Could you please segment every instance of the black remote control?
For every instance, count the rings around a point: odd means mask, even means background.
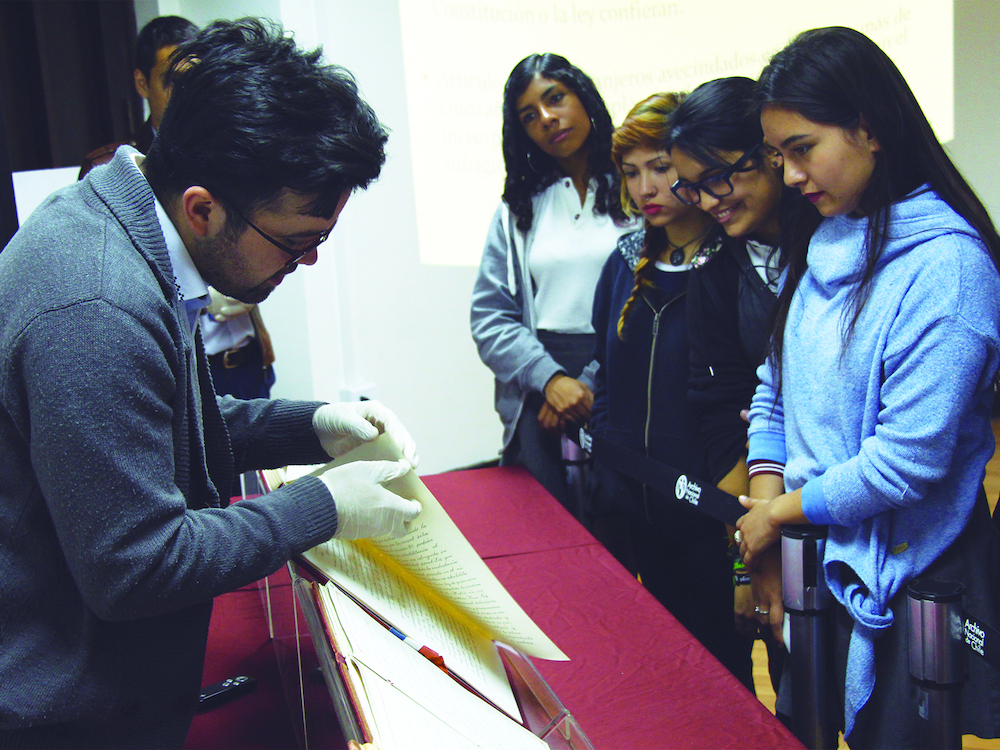
[[[256,679],[246,676],[238,676],[204,687],[200,695],[198,707],[196,713],[203,713],[215,709],[243,696],[254,692],[257,687]]]

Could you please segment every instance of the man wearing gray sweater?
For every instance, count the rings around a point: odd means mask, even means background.
[[[385,131],[344,70],[319,64],[318,53],[303,53],[277,29],[244,21],[215,23],[181,48],[167,77],[173,96],[147,158],[127,146],[80,182],[55,194],[34,213],[0,255],[0,574],[0,747],[181,747],[196,706],[213,597],[269,574],[291,557],[335,535],[347,538],[404,533],[420,506],[386,491],[382,484],[410,470],[416,461],[412,440],[392,413],[378,405],[215,398],[196,321],[210,285],[249,304],[263,300],[299,264],[311,265],[351,193],[376,179],[384,162]],[[400,462],[357,462],[299,481],[266,496],[229,505],[227,496],[235,473],[253,469],[323,461],[388,432],[406,457]]]

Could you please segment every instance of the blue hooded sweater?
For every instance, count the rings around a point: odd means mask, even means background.
[[[880,256],[869,296],[849,336],[845,333],[855,311],[850,302],[864,271],[867,218],[826,218],[813,236],[808,251],[808,267],[793,296],[785,328],[780,397],[771,360],[759,369],[761,381],[752,403],[749,458],[785,462],[785,491],[801,488],[803,511],[812,523],[830,526],[823,565],[830,590],[855,620],[848,656],[845,702],[845,736],[851,732],[857,712],[870,698],[875,682],[874,637],[895,619],[888,601],[953,543],[968,522],[994,443],[989,417],[993,378],[1000,356],[1000,276],[976,231],[925,185],[891,208],[887,243]]]

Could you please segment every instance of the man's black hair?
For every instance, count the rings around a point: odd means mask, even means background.
[[[162,16],[151,19],[140,31],[136,40],[136,68],[140,70],[148,81],[155,63],[158,51],[165,47],[179,45],[194,38],[198,33],[199,29],[195,24],[184,18],[177,16]]]
[[[384,146],[388,134],[369,105],[361,99],[353,76],[342,67],[320,64],[321,49],[306,53],[278,26],[251,18],[233,22],[216,21],[195,38],[179,47],[165,75],[165,84],[172,87],[171,99],[144,165],[145,176],[162,202],[178,196],[191,185],[202,186],[246,216],[280,197],[283,189],[314,198],[308,209],[311,215],[331,218],[342,195],[377,179],[385,160]]]

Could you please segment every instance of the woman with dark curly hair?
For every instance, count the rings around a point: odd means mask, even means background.
[[[506,172],[503,200],[493,217],[472,299],[471,326],[480,356],[496,376],[496,407],[504,426],[502,465],[522,464],[558,499],[580,518],[581,509],[570,507],[560,436],[566,424],[586,422],[593,400],[592,356],[594,341],[591,313],[597,279],[619,236],[633,229],[618,200],[620,182],[610,156],[613,125],[608,111],[591,78],[560,56],[548,54],[531,54],[516,65],[505,84],[503,108],[503,150]]]

